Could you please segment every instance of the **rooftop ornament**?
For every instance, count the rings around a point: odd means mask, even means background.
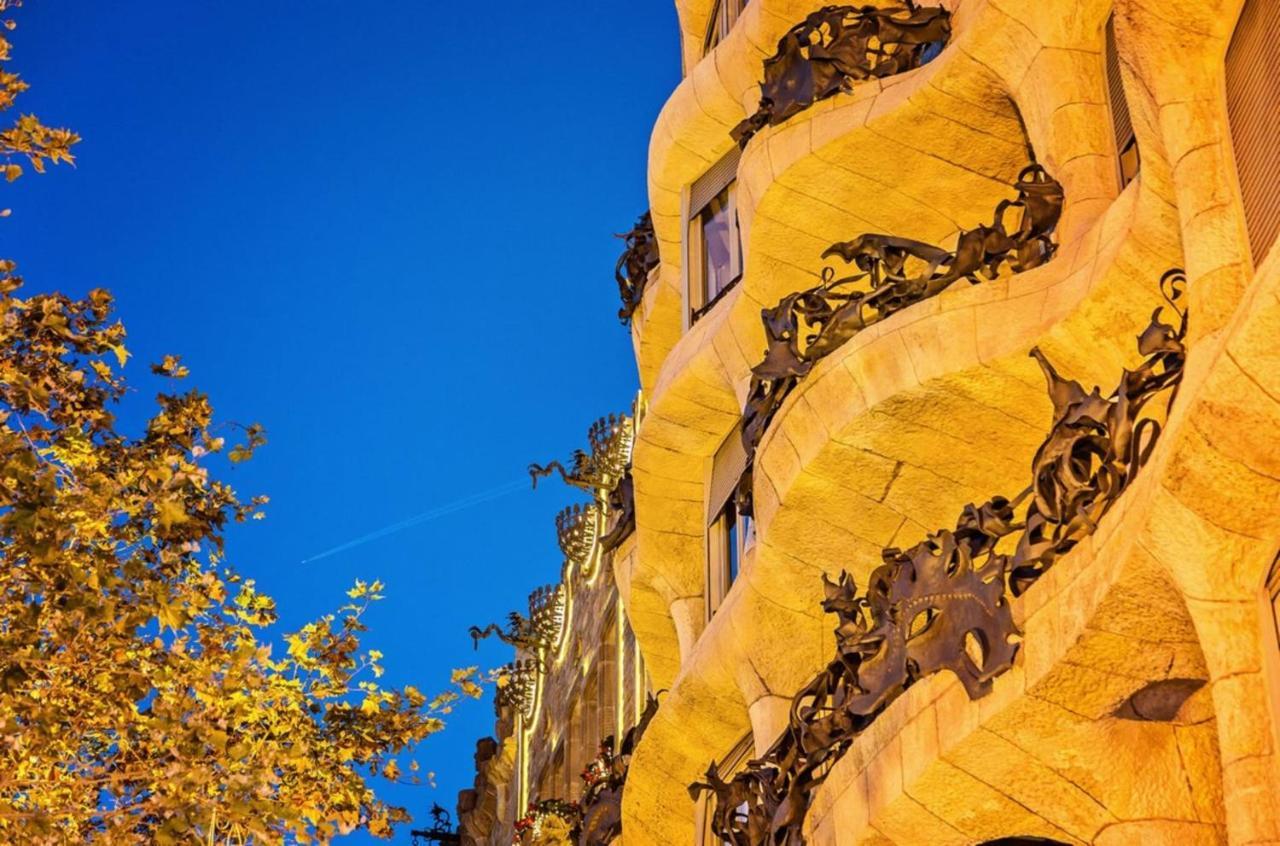
[[[585,572],[591,569],[591,565],[596,547],[597,531],[600,520],[599,509],[593,502],[585,505],[575,503],[562,510],[556,517],[556,524],[558,544],[567,561]]]
[[[495,709],[499,711],[510,707],[527,720],[533,716],[537,678],[542,671],[540,662],[535,659],[520,659],[503,666],[496,673]]]
[[[821,100],[850,90],[856,82],[892,76],[921,66],[939,54],[951,35],[950,12],[940,7],[920,7],[912,0],[881,7],[844,5],[823,7],[792,28],[779,40],[776,54],[765,61],[759,109],[731,130],[732,138],[744,149],[751,137],[766,126],[778,125]]]
[[[454,829],[451,817],[448,811],[438,804],[433,804],[431,811],[432,823],[431,828],[411,830],[412,844],[418,846],[423,843],[456,844],[461,842],[460,836]]]
[[[1187,315],[1176,305],[1186,282],[1180,270],[1170,270],[1161,280],[1162,293],[1180,319],[1176,327],[1162,323],[1158,307],[1137,345],[1145,359],[1134,371],[1123,371],[1119,385],[1108,397],[1061,376],[1038,348],[1031,351],[1045,375],[1054,409],[1051,430],[1032,460],[1031,484],[1011,500],[998,495],[980,506],[967,505],[953,530],[939,530],[906,551],[888,547],[862,595],[846,572],[834,584],[824,577],[823,611],[837,615],[836,655],[827,668],[794,697],[787,729],[762,757],[726,781],[712,764],[704,781],[690,786],[692,796],[709,790],[716,799],[711,828],[719,840],[732,846],[803,846],[803,823],[812,796],[834,764],[878,715],[914,683],[941,670],[951,670],[975,700],[991,690],[993,679],[1011,668],[1019,646],[1009,603],[1094,530],[1149,459],[1161,430],[1159,420],[1174,398],[1184,370]],[[1147,405],[1160,395],[1167,395],[1165,411],[1146,415]]]
[[[615,236],[624,240],[625,248],[615,267],[615,276],[622,304],[618,314],[620,320],[625,325],[631,321],[636,310],[641,304],[649,274],[660,263],[659,250],[650,212],[644,212],[631,231]]]
[[[850,241],[833,244],[822,255],[823,259],[838,257],[855,268],[853,273],[840,276],[832,266],[824,268],[820,286],[784,297],[775,307],[761,311],[767,345],[764,359],[754,369],[743,414],[742,439],[748,461],[735,495],[739,514],[751,515],[754,457],[758,445],[781,404],[813,367],[863,329],[919,302],[929,299],[962,279],[974,284],[997,277],[1005,265],[1015,274],[1047,263],[1057,251],[1052,236],[1061,215],[1064,199],[1063,187],[1041,166],[1033,163],[1022,170],[1014,186],[1019,196],[998,203],[992,223],[960,232],[952,252],[910,239],[881,234],[864,234]]]
[[[561,512],[557,519],[557,532],[561,547],[567,558],[582,567],[588,567],[597,540],[601,551],[612,551],[634,528],[634,503],[630,464],[635,431],[634,417],[623,414],[609,414],[594,422],[588,430],[589,451],[575,450],[568,467],[554,460],[545,465],[530,464],[529,471],[535,489],[539,479],[558,473],[565,483],[591,495],[595,501],[592,505],[571,507]]]
[[[509,613],[506,629],[493,622],[484,628],[473,626],[469,630],[475,646],[478,650],[480,640],[493,636],[512,647],[530,654],[541,656],[557,639],[564,622],[564,593],[562,585],[549,585],[537,589],[529,595],[529,617],[513,611]]]

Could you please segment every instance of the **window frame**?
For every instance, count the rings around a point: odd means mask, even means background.
[[[708,19],[707,27],[703,43],[703,56],[709,55],[716,46],[727,38],[750,0],[717,0]]]
[[[718,772],[727,780],[738,774],[755,755],[754,731],[748,730],[716,764]],[[699,846],[720,846],[711,830],[711,795],[704,792],[695,806],[695,829]]]
[[[690,271],[689,300],[690,313],[689,320],[691,326],[718,304],[742,279],[744,260],[737,202],[737,186],[735,177],[704,205],[689,216],[686,235],[689,246]],[[728,212],[727,218],[730,247],[729,266],[731,278],[723,287],[713,293],[708,288],[710,280],[707,271],[705,246],[706,212],[718,201],[723,199]]]

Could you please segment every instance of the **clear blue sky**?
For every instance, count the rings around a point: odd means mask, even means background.
[[[145,368],[166,353],[180,354],[223,418],[266,425],[271,443],[230,479],[242,494],[270,494],[269,519],[232,531],[231,560],[278,600],[285,624],[295,625],[335,607],[354,577],[382,578],[390,596],[372,614],[369,644],[387,653],[388,679],[438,690],[454,665],[507,661],[501,644],[473,653],[466,629],[522,607],[530,589],[559,577],[553,515],[574,496],[561,485],[522,491],[305,566],[300,561],[344,541],[476,492],[521,479],[527,462],[565,455],[581,443],[593,418],[628,405],[637,384],[628,333],[618,324],[612,271],[623,232],[647,205],[644,176],[649,128],[679,76],[675,14],[671,1],[568,3],[295,0],[245,5],[222,2],[32,2],[18,11],[12,67],[32,85],[17,107],[79,131],[78,168],[24,177],[4,192],[0,254],[16,259],[31,291],[108,288],[116,294],[134,357],[127,372],[139,390],[124,420],[137,422],[158,386]],[[449,807],[472,778],[473,741],[493,729],[490,702],[464,707],[419,754],[424,766],[438,773],[438,789],[395,789],[389,796],[424,813],[434,800]]]

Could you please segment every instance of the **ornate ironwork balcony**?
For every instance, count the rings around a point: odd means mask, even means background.
[[[540,662],[535,659],[520,659],[504,665],[496,673],[495,709],[499,711],[511,707],[527,720],[532,719],[537,677],[542,671]]]
[[[993,679],[1011,668],[1018,649],[1008,597],[1019,595],[1092,531],[1148,461],[1161,430],[1162,413],[1148,414],[1147,405],[1163,394],[1171,404],[1184,370],[1187,315],[1176,305],[1186,280],[1176,269],[1161,278],[1161,290],[1179,318],[1177,327],[1161,322],[1158,308],[1137,344],[1145,360],[1134,371],[1124,371],[1117,388],[1108,396],[1061,377],[1039,349],[1031,350],[1045,375],[1054,409],[1051,429],[1032,461],[1030,485],[1012,499],[998,496],[979,506],[967,505],[953,530],[940,530],[906,551],[888,547],[862,595],[846,572],[834,584],[826,579],[823,611],[837,615],[837,654],[825,670],[795,696],[787,729],[765,754],[727,782],[712,764],[704,781],[690,786],[691,795],[710,790],[715,798],[712,828],[718,838],[733,846],[802,846],[802,826],[812,795],[831,767],[880,713],[914,683],[941,670],[953,671],[973,699],[989,692]]]
[[[762,94],[757,111],[730,131],[733,139],[744,148],[752,136],[767,125],[777,125],[821,100],[851,89],[854,83],[868,79],[888,77],[921,66],[939,53],[951,35],[950,13],[941,7],[920,7],[912,0],[879,8],[868,6],[829,6],[811,14],[779,39],[777,53],[765,61]]]
[[[748,461],[735,495],[739,514],[751,515],[754,458],[757,447],[782,402],[817,363],[862,330],[914,304],[931,298],[963,278],[973,284],[996,277],[1006,265],[1015,274],[1048,262],[1057,250],[1052,236],[1061,215],[1064,198],[1063,187],[1038,164],[1031,164],[1022,171],[1013,187],[1019,192],[1016,200],[1002,200],[997,206],[992,223],[961,232],[952,251],[909,239],[882,234],[864,234],[852,240],[831,245],[821,257],[837,257],[854,266],[855,272],[841,277],[830,265],[824,269],[820,286],[784,297],[775,307],[761,311],[767,345],[764,359],[754,369],[743,414],[742,437]]]
[[[561,550],[568,562],[583,570],[588,569],[594,557],[600,518],[599,508],[593,502],[585,505],[575,503],[562,510],[556,517],[557,538]]]
[[[634,313],[643,300],[644,290],[650,273],[660,263],[659,250],[650,212],[644,212],[631,231],[615,236],[624,240],[625,248],[615,267],[615,279],[618,285],[622,306],[618,312],[619,318],[624,325],[630,322]]]
[[[607,846],[622,834],[622,799],[632,754],[658,709],[658,699],[650,694],[643,713],[635,726],[628,730],[620,746],[615,749],[615,739],[612,735],[602,740],[599,756],[587,766],[581,775],[584,785],[581,820],[577,842],[578,846]]]

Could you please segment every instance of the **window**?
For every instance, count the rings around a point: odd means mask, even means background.
[[[704,55],[712,50],[715,46],[726,38],[749,0],[717,0],[708,23],[708,28],[704,44]]]
[[[691,322],[695,321],[711,308],[728,289],[742,277],[742,254],[736,206],[736,186],[731,182],[699,212],[693,232],[699,260],[698,283],[694,292]]]
[[[695,322],[712,307],[742,276],[743,258],[736,201],[737,195],[735,180],[740,151],[736,146],[730,153],[714,165],[687,189],[685,204],[686,235],[683,254],[688,325]]]
[[[1140,162],[1139,153],[1131,116],[1123,86],[1115,34],[1114,13],[1108,18],[1105,29],[1105,66],[1110,108],[1115,138],[1119,184],[1121,189],[1128,185],[1138,174]]]
[[[1280,24],[1280,5],[1273,0],[1249,0],[1245,3],[1227,51],[1225,69],[1227,107],[1246,222],[1255,265],[1260,264],[1280,234],[1280,191],[1276,186],[1276,174],[1280,172],[1280,139],[1275,130],[1276,115],[1280,113],[1280,91],[1275,79],[1280,78],[1280,44],[1275,37]]]
[[[723,778],[729,779],[744,768],[754,753],[754,742],[752,733],[748,732],[717,764],[717,769]],[[710,846],[718,843],[711,829],[714,800],[705,792],[698,803],[696,829],[699,834],[698,842],[704,846]],[[745,815],[748,810],[747,803],[745,802],[736,809],[739,814]]]
[[[735,429],[725,440],[712,460],[711,472],[707,487],[707,567],[706,580],[707,620],[716,612],[739,574],[745,551],[754,540],[752,523],[749,518],[738,514],[734,501],[734,491],[745,467],[746,455],[742,442],[740,430]]]

